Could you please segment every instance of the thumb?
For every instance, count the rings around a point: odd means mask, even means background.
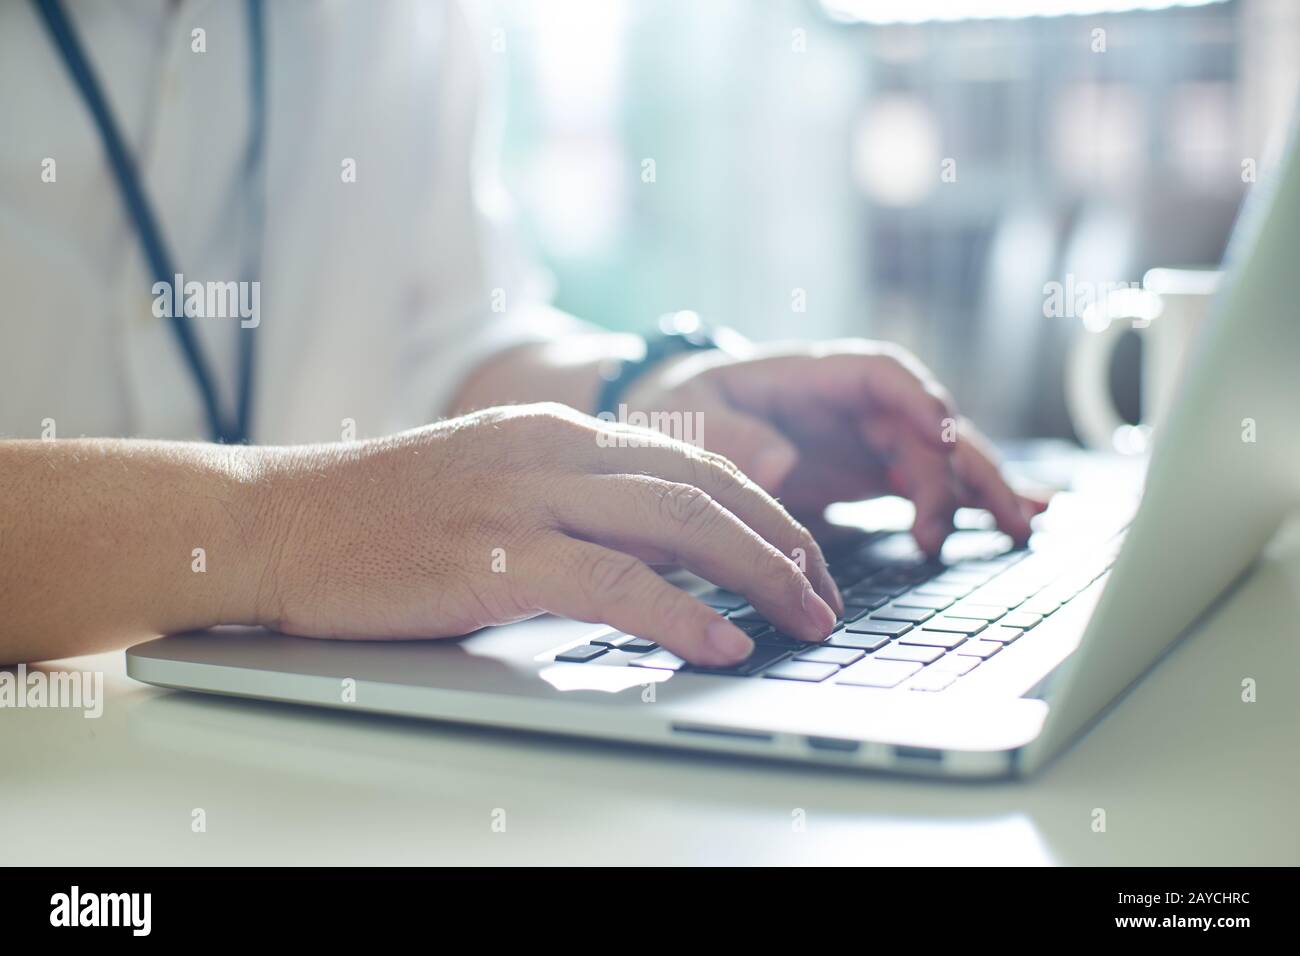
[[[779,431],[762,419],[730,410],[716,410],[708,415],[704,423],[704,446],[728,458],[754,481],[771,494],[776,494],[797,463],[799,455],[796,446]]]

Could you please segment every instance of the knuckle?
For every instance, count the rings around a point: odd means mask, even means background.
[[[742,482],[744,478],[743,474],[739,467],[728,458],[718,453],[710,451],[701,451],[697,457],[703,471],[709,474],[711,478],[729,484]]]
[[[597,430],[593,423],[571,408],[555,402],[545,402],[517,407],[502,424],[509,428],[531,456],[553,462],[557,460],[553,453],[571,454],[580,443],[594,438]]]
[[[788,593],[795,602],[800,601],[807,580],[803,573],[795,563],[787,559],[783,559],[778,562],[771,562],[773,575],[778,582],[784,593]]]
[[[795,526],[796,547],[802,550],[808,561],[808,565],[812,566],[815,562],[825,566],[825,559],[819,544],[808,530],[791,519],[791,523]]]
[[[687,466],[690,484],[714,495],[724,494],[739,486],[747,484],[748,480],[739,467],[726,457],[715,452],[687,447],[681,451]]]
[[[744,563],[748,574],[757,582],[762,582],[765,590],[784,595],[791,593],[798,594],[802,592],[803,572],[794,558],[756,535],[752,535],[751,540],[736,557]]]
[[[701,488],[687,484],[671,483],[668,487],[664,488],[659,498],[659,507],[662,517],[674,525],[695,527],[712,524],[716,516],[716,507],[712,498]]]

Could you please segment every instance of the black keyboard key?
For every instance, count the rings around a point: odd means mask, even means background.
[[[891,593],[892,588],[882,585],[875,584],[875,578],[870,578],[851,587],[842,590],[842,594],[846,599],[857,596],[865,596],[882,593]]]
[[[749,603],[744,596],[724,589],[719,588],[705,593],[698,598],[708,606],[718,610],[729,611],[743,607]]]
[[[830,570],[831,577],[842,591],[862,582],[866,576],[865,572],[856,567],[838,568],[833,565]]]
[[[794,659],[801,662],[824,663],[833,664],[838,667],[848,666],[863,658],[864,654],[863,649],[829,646],[817,646],[807,651],[797,654]]]
[[[646,653],[657,650],[659,645],[654,642],[644,638],[634,637],[618,646],[618,649],[630,653]]]
[[[725,667],[706,667],[692,664],[689,668],[690,672],[704,674],[726,676],[751,676],[769,665],[785,659],[789,653],[787,648],[757,645],[749,657],[737,664]]]
[[[739,619],[735,618],[727,619],[748,636],[753,639],[771,629],[771,625],[767,621],[760,618]]]
[[[934,617],[934,612],[928,609],[920,608],[901,607],[895,604],[890,604],[870,614],[870,619],[906,622],[912,624],[920,624]]]
[[[906,592],[914,586],[909,582],[884,582],[873,579],[870,583],[870,592],[874,593],[887,595],[891,598],[896,595]]]
[[[849,623],[855,622],[866,615],[869,609],[865,607],[855,606],[850,604],[846,606],[845,613],[837,620],[837,625],[843,625]]]
[[[608,648],[593,644],[584,644],[564,651],[556,655],[555,660],[562,662],[584,663],[602,655],[606,653]]]
[[[817,646],[820,642],[808,642],[774,629],[770,629],[750,636],[755,643],[760,645],[790,649]]]
[[[846,607],[857,609],[862,612],[875,610],[888,604],[893,598],[893,593],[871,592],[867,594],[861,594],[844,597]]]
[[[796,661],[787,661],[773,666],[762,675],[765,678],[806,682],[819,682],[839,672],[839,666],[829,663],[819,663]]]
[[[658,645],[652,641],[618,632],[613,632],[590,640],[590,644],[603,646],[612,649],[617,649],[635,653],[644,653],[657,649]]]
[[[844,630],[851,634],[862,635],[879,635],[891,638],[898,637],[912,629],[912,625],[904,621],[882,621],[870,619],[864,619],[846,625]]]
[[[931,565],[917,565],[908,567],[898,567],[886,569],[878,577],[882,583],[915,585],[928,580],[940,573],[944,569]]]

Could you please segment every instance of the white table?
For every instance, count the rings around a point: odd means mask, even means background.
[[[1032,781],[990,784],[928,782],[603,745],[165,691],[127,679],[120,652],[61,664],[105,671],[106,709],[98,720],[72,710],[0,710],[0,862],[11,864],[385,864],[579,863],[930,864],[974,862],[1020,864],[1300,864],[1300,534],[1282,539],[1244,586],[1084,739]],[[1258,701],[1242,702],[1242,679],[1257,680]],[[206,833],[191,831],[193,809],[206,811]],[[1092,831],[1094,808],[1106,810],[1106,833]]]

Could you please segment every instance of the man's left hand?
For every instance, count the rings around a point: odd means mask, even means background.
[[[754,357],[736,361],[716,352],[691,353],[662,364],[633,384],[625,399],[632,410],[699,414],[704,446],[727,457],[796,514],[819,515],[828,504],[898,493],[917,506],[913,534],[924,551],[935,555],[952,528],[957,507],[987,508],[1000,528],[1021,544],[1030,535],[1029,519],[1047,506],[1043,498],[1015,491],[1004,478],[985,440],[955,409],[948,393],[912,354],[891,345],[860,340],[841,340],[813,345],[765,350]]]

